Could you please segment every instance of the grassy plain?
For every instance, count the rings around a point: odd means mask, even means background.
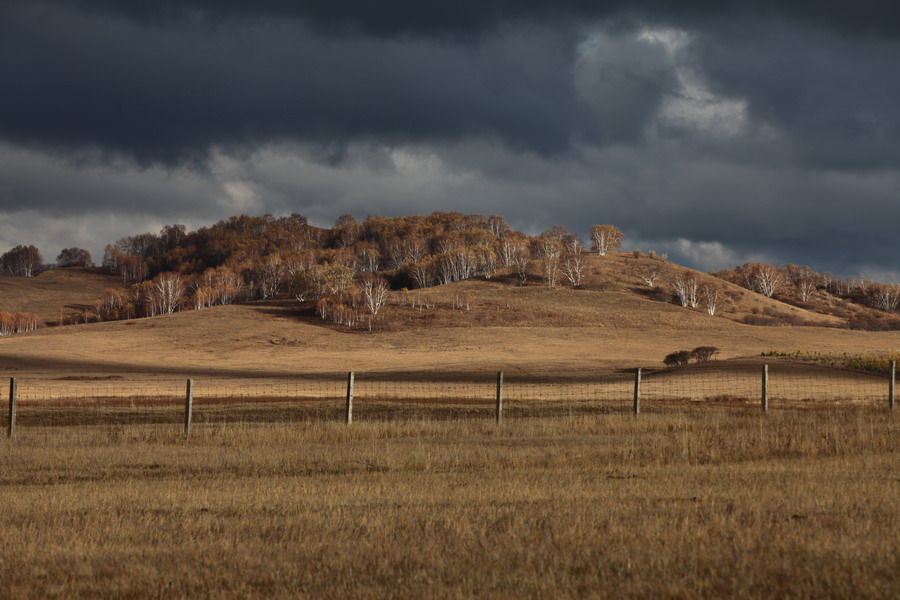
[[[0,595],[6,598],[141,597],[603,597],[892,598],[900,592],[900,476],[900,422],[883,411],[779,411],[764,418],[754,411],[704,407],[631,417],[623,414],[574,418],[516,420],[497,427],[487,420],[361,423],[348,427],[333,423],[201,426],[186,440],[171,427],[25,428],[13,442],[0,442],[0,527],[4,533],[0,562]]]
[[[43,382],[47,388],[133,386],[149,382],[173,388],[166,424],[117,424],[44,427],[23,400],[22,424],[13,440],[0,441],[0,597],[610,597],[896,597],[900,592],[900,475],[900,422],[880,405],[827,405],[827,410],[796,410],[806,397],[763,418],[755,408],[727,402],[669,405],[634,418],[627,414],[628,382],[615,409],[510,419],[497,428],[490,419],[491,376],[501,370],[507,373],[513,413],[517,381],[534,377],[550,390],[560,381],[641,367],[658,369],[667,353],[709,344],[722,349],[718,369],[729,369],[756,394],[761,352],[882,353],[900,348],[900,332],[874,333],[835,328],[836,316],[817,315],[734,289],[717,317],[655,300],[643,292],[624,255],[599,265],[589,289],[577,291],[496,282],[462,282],[428,291],[425,309],[394,296],[377,331],[350,332],[324,323],[290,299],[213,308],[148,319],[55,327],[0,339],[0,374]],[[298,374],[349,372],[361,372],[360,394],[365,395],[367,374],[387,380],[412,372],[432,380],[484,381],[485,402],[464,419],[414,413],[411,419],[366,420],[364,401],[352,428],[338,424],[340,405],[333,402],[317,418],[283,409],[293,424],[199,419],[189,439],[179,434],[177,404],[185,376],[196,378],[201,415],[205,381],[224,389],[232,380],[289,381]],[[742,316],[769,309],[828,326],[763,327],[740,324]],[[26,288],[5,310],[24,310],[39,297],[48,315],[71,303]],[[772,373],[776,394],[784,373],[816,370],[821,391],[841,388],[820,366],[781,364]],[[714,367],[700,365],[656,379],[687,396],[696,385],[684,378]],[[108,281],[80,284],[77,277],[67,284],[99,296]],[[654,375],[649,372],[644,393],[652,400]],[[468,310],[453,307],[460,297],[468,300]],[[573,392],[582,404],[593,392]]]

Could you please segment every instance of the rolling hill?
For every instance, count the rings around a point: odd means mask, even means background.
[[[663,357],[674,350],[705,345],[719,346],[722,359],[753,357],[770,350],[862,353],[895,351],[900,345],[900,332],[867,332],[846,330],[838,317],[817,313],[770,299],[702,273],[698,276],[722,287],[722,302],[717,315],[673,304],[661,290],[652,290],[634,273],[650,261],[670,278],[684,268],[661,260],[620,253],[588,260],[589,271],[583,289],[549,288],[534,281],[528,286],[511,285],[515,277],[501,273],[491,280],[473,279],[416,291],[395,290],[373,327],[350,330],[318,319],[312,303],[300,303],[289,297],[188,311],[160,317],[44,328],[39,331],[0,338],[0,359],[7,374],[67,373],[86,374],[131,373],[196,376],[207,374],[287,375],[300,372],[361,370],[378,371],[431,370],[486,372],[572,373],[601,369],[660,365]],[[5,310],[30,310],[51,316],[61,308],[90,304],[91,298],[119,280],[95,272],[75,269],[48,272],[32,280],[3,281]],[[754,326],[739,322],[753,314],[776,314],[816,326]]]

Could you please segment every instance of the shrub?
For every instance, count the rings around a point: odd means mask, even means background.
[[[691,351],[694,357],[697,362],[706,362],[710,360],[713,356],[719,352],[719,349],[717,347],[709,346],[700,346]]]
[[[690,363],[693,356],[692,352],[683,350],[680,351],[672,352],[665,357],[663,361],[665,365],[669,367],[684,366]]]

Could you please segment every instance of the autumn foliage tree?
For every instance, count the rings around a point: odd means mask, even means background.
[[[25,246],[19,245],[4,253],[0,258],[0,273],[20,277],[33,277],[39,274],[42,269],[42,257],[38,248],[32,245]]]
[[[619,228],[612,225],[594,225],[591,229],[591,236],[592,248],[597,254],[601,256],[614,251],[622,246],[623,234]]]
[[[61,250],[57,257],[57,266],[61,268],[74,267],[87,267],[94,266],[90,252],[81,248],[73,247]]]

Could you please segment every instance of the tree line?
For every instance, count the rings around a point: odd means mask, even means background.
[[[281,217],[240,215],[189,232],[183,224],[167,225],[157,233],[148,232],[119,239],[105,247],[101,267],[123,279],[123,287],[105,291],[90,310],[77,315],[60,315],[60,321],[113,320],[167,314],[186,309],[198,309],[240,301],[266,299],[283,292],[312,305],[321,318],[352,327],[377,317],[390,289],[424,288],[476,277],[491,279],[500,271],[520,285],[539,282],[549,287],[565,285],[577,288],[584,284],[588,253],[603,256],[622,248],[623,232],[613,225],[592,225],[588,242],[557,224],[532,237],[511,228],[504,216],[437,212],[393,218],[369,217],[360,222],[350,215],[341,215],[331,228],[314,227],[299,213]],[[806,266],[749,263],[711,274],[760,294],[809,308],[824,295],[845,299],[893,314],[900,306],[900,286],[869,281],[864,278],[839,279],[826,272],[821,274]],[[663,282],[660,268],[644,262],[639,277],[652,290],[663,284],[676,303],[715,315],[722,301],[720,286],[695,271],[685,270]],[[0,256],[0,274],[33,277],[45,268],[38,248],[19,245]],[[56,267],[93,266],[91,253],[79,248],[64,248],[57,257]]]
[[[109,289],[95,302],[95,312],[82,318],[107,320],[159,315],[245,300],[263,300],[287,291],[299,301],[312,303],[321,318],[351,327],[378,316],[390,289],[421,288],[477,277],[492,278],[499,269],[511,270],[521,285],[538,276],[551,288],[562,281],[578,288],[584,279],[586,249],[581,238],[557,224],[534,238],[512,229],[504,217],[442,212],[393,218],[370,217],[360,222],[350,215],[341,215],[331,229],[312,227],[302,215],[249,217],[243,214],[188,233],[183,225],[167,225],[158,234],[148,233],[123,237],[105,247],[102,266],[131,286],[127,290]],[[623,233],[613,225],[595,225],[591,231],[591,250],[602,256],[621,247]]]

